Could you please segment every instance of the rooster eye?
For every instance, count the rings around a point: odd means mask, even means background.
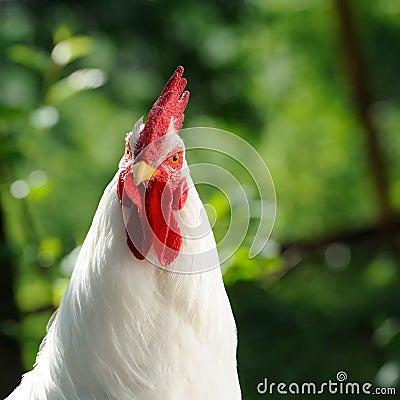
[[[131,156],[131,152],[129,148],[127,147],[126,146],[124,156],[128,158]]]
[[[171,162],[172,164],[176,164],[178,163],[180,158],[178,153],[174,154],[171,158]]]

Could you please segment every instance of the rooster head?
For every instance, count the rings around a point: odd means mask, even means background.
[[[119,165],[119,175],[117,191],[121,204],[129,209],[129,216],[125,222],[127,237],[127,244],[135,257],[140,260],[145,259],[152,246],[162,267],[171,264],[178,255],[182,244],[182,239],[178,223],[174,213],[184,206],[188,193],[188,184],[186,178],[184,156],[185,147],[178,133],[182,126],[185,110],[189,97],[189,91],[184,91],[187,81],[182,77],[184,68],[179,66],[170,79],[159,97],[152,107],[144,125],[141,117],[126,138],[125,151]]]

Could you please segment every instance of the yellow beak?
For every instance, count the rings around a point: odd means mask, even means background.
[[[143,161],[139,161],[138,163],[133,165],[132,169],[132,173],[135,184],[138,185],[144,181],[149,180],[155,175],[159,173],[159,171],[158,170],[153,168]]]

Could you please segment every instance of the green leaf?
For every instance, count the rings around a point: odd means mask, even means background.
[[[33,311],[42,307],[45,307],[51,304],[51,288],[49,284],[45,281],[41,279],[30,278],[30,279],[23,282],[21,284],[17,289],[16,296],[18,306],[21,311],[26,312]]]
[[[39,72],[43,72],[48,62],[48,58],[44,52],[40,50],[22,44],[11,46],[8,50],[8,56],[10,60],[14,62],[22,65]]]
[[[68,64],[76,59],[83,57],[90,53],[92,49],[93,45],[92,39],[86,36],[75,36],[60,42],[55,46],[51,54],[52,59],[54,63],[58,65],[63,66]]]

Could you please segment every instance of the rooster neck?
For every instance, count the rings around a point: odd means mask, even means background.
[[[171,398],[182,398],[174,391],[186,389],[179,383],[185,375],[185,382],[198,382],[200,394],[207,385],[222,388],[220,382],[228,379],[232,388],[237,386],[235,351],[236,347],[236,336],[234,320],[218,268],[201,274],[177,274],[155,267],[146,260],[138,261],[128,249],[119,199],[116,194],[117,175],[106,189],[80,253],[69,285],[39,353],[36,368],[25,378],[36,382],[35,373],[42,377],[34,389],[36,393],[43,393],[33,399],[82,399],[82,393],[89,393],[97,399],[152,399],[165,398],[165,392],[174,393]],[[182,218],[187,218],[201,203],[196,191],[192,188],[182,212]],[[206,368],[199,379],[198,366],[203,363],[214,365],[221,363],[220,373]],[[184,245],[191,246],[194,252],[207,244],[191,242]],[[167,383],[160,385],[160,377],[165,378]],[[219,398],[234,398],[223,393]],[[185,392],[184,398],[196,398]],[[137,397],[136,393],[143,393],[143,397]],[[216,243],[208,237],[208,242]]]

